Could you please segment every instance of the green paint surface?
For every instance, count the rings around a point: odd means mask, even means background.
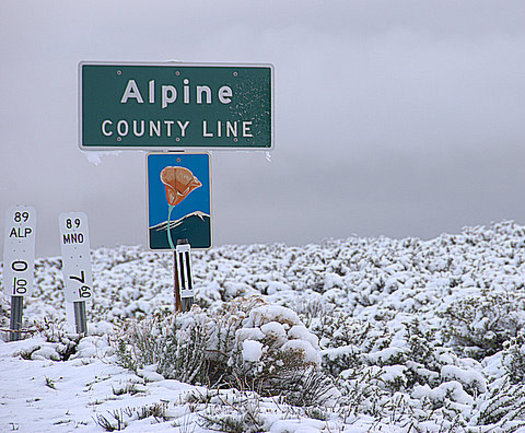
[[[80,133],[81,147],[85,149],[110,148],[255,148],[272,148],[272,66],[187,66],[167,64],[163,65],[140,65],[97,64],[81,63],[80,68]]]

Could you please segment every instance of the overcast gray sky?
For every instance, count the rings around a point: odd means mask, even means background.
[[[137,1],[123,0],[83,1],[1,0],[0,5],[0,219],[12,204],[31,204],[38,209],[37,256],[59,255],[57,215],[66,211],[85,211],[89,216],[92,247],[146,243],[145,176],[145,153],[133,151],[103,157],[96,166],[77,145],[77,67],[80,60],[127,61],[163,61],[176,59],[191,62],[273,63],[275,67],[275,147],[269,156],[264,152],[212,152],[214,244],[282,242],[300,244],[353,235],[404,237],[410,235],[429,238],[444,232],[457,232],[464,226],[508,219],[524,222],[525,152],[525,9],[524,1],[443,0],[415,1]]]

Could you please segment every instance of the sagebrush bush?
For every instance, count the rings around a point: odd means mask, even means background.
[[[82,338],[81,335],[68,332],[67,326],[64,320],[59,320],[55,318],[45,318],[41,321],[34,321],[34,326],[31,330],[32,334],[40,337],[44,340],[35,345],[31,345],[25,348],[21,348],[17,353],[25,360],[48,359],[54,361],[67,361],[78,352],[78,346]]]
[[[166,377],[193,384],[201,384],[211,386],[224,386],[254,390],[263,396],[283,395],[286,400],[296,405],[307,405],[313,402],[326,400],[334,396],[332,381],[321,371],[317,338],[304,327],[296,314],[288,308],[267,304],[258,297],[237,299],[210,313],[195,306],[187,313],[174,315],[168,313],[158,314],[146,319],[130,321],[121,329],[115,342],[120,365],[136,370],[155,363],[157,372]]]
[[[511,382],[516,384],[525,382],[525,329],[522,328],[515,338],[513,338],[508,341],[505,346],[505,350],[503,360],[503,364]]]
[[[326,314],[312,321],[310,329],[319,339],[323,348],[334,348],[351,345],[359,346],[366,342],[370,344],[371,340],[375,341],[376,333],[373,337],[370,332],[372,327],[371,323],[350,317],[346,314],[339,312],[335,312],[331,314]]]
[[[410,322],[404,324],[406,329],[407,349],[405,356],[407,360],[406,364],[407,368],[407,387],[411,388],[416,385],[421,385],[438,386],[441,382],[440,371],[445,364],[441,359],[444,349],[436,345],[435,337],[437,330],[422,326],[417,319]]]
[[[218,330],[208,314],[195,307],[190,313],[175,315],[167,312],[154,314],[151,318],[127,321],[119,331],[116,339],[117,355],[121,365],[134,371],[147,365],[156,365],[157,372],[170,379],[175,379],[192,384],[212,384],[221,376],[226,357],[219,349],[221,345],[228,346],[226,339],[220,337],[227,333],[224,328]],[[214,342],[213,335],[219,336]]]
[[[491,384],[489,391],[481,398],[476,402],[476,411],[473,418],[473,422],[478,425],[498,425],[500,431],[509,432],[516,430],[517,428],[525,426],[525,407],[522,402],[525,398],[525,383],[513,384],[509,377],[505,377]]]
[[[480,296],[466,297],[449,306],[443,314],[443,336],[459,353],[479,360],[503,350],[505,342],[516,336],[518,332],[525,324],[520,312],[525,309],[525,295],[513,292],[492,293],[482,289]]]

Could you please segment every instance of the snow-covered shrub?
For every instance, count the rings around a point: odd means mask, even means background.
[[[226,385],[244,389],[255,390],[264,396],[282,395],[290,402],[297,405],[307,405],[315,401],[326,400],[334,396],[333,385],[320,368],[321,360],[316,336],[308,331],[294,312],[286,307],[268,304],[258,297],[235,299],[210,313],[195,306],[190,312],[182,314],[159,314],[147,319],[129,321],[120,332],[116,344],[120,364],[134,370],[155,363],[157,372],[164,376],[193,384]]]
[[[360,320],[340,314],[335,314],[323,318],[313,323],[311,328],[321,339],[321,344],[325,348],[322,352],[323,356],[323,367],[335,378],[341,373],[349,369],[358,369],[364,365],[374,365],[381,366],[398,364],[405,360],[404,349],[391,346],[393,335],[382,322],[372,326],[371,322],[366,323]]]
[[[177,315],[169,313],[158,313],[149,318],[140,320],[134,319],[126,321],[116,337],[117,354],[120,365],[135,371],[149,365],[156,365],[157,372],[166,377],[194,384],[208,382],[208,370],[210,366],[210,358],[207,354],[214,325],[207,314],[196,308],[189,313]]]
[[[505,350],[503,360],[504,367],[512,383],[525,383],[525,329],[522,328],[516,337],[507,342],[505,346]]]
[[[243,393],[227,396],[223,396],[219,394],[211,398],[207,405],[206,410],[202,411],[199,416],[203,421],[203,425],[214,431],[233,433],[254,433],[267,431],[263,428],[264,421],[261,415],[261,399],[257,393],[249,392],[241,392]]]
[[[382,322],[370,324],[365,334],[357,319],[347,318],[338,322],[340,328],[332,329],[332,339],[325,338],[326,346],[343,343],[344,345],[322,349],[323,365],[333,376],[342,395],[340,401],[342,406],[351,407],[354,412],[350,414],[363,413],[376,417],[386,417],[398,419],[409,417],[418,422],[426,422],[425,414],[431,412],[439,415],[442,421],[452,425],[455,419],[462,414],[478,395],[486,391],[486,381],[481,374],[471,368],[475,361],[461,361],[450,348],[444,348],[436,337],[438,331],[428,323],[413,318],[387,330]]]
[[[342,395],[340,404],[348,417],[360,413],[376,417],[381,417],[384,413],[382,408],[391,398],[391,394],[381,386],[381,377],[383,370],[377,367],[361,366],[343,372],[338,378],[336,383]]]
[[[479,360],[503,350],[504,343],[517,335],[518,331],[525,325],[525,319],[521,313],[525,308],[525,295],[513,292],[507,292],[491,293],[483,289],[480,296],[471,296],[459,299],[456,303],[448,307],[443,314],[443,335],[446,340],[451,342],[452,346],[460,353]]]
[[[63,361],[67,361],[77,350],[78,342],[73,339],[65,338],[58,342],[48,342],[39,338],[31,339],[31,343],[21,348],[21,349],[15,353],[25,360],[40,360]]]
[[[517,428],[525,426],[525,406],[523,402],[525,398],[525,384],[521,383],[513,385],[507,376],[492,383],[488,392],[475,403],[476,410],[472,422],[477,425],[490,425],[500,427],[499,431],[510,432],[515,431]]]
[[[372,324],[361,320],[350,317],[343,313],[338,312],[332,315],[322,317],[321,320],[312,325],[312,329],[320,338],[326,342],[327,347],[340,347],[346,345],[352,344],[360,346],[366,342],[370,344],[376,338],[377,334],[371,335]]]
[[[440,385],[441,381],[440,373],[442,368],[450,358],[442,359],[446,350],[436,345],[436,330],[431,328],[422,326],[418,320],[415,319],[411,322],[404,324],[406,331],[406,350],[405,354],[406,362],[407,387],[410,389],[417,385],[428,385],[432,387]]]
[[[283,395],[288,402],[297,405],[309,405],[315,402],[322,402],[333,397],[334,388],[329,379],[320,368],[321,361],[317,337],[307,330],[295,312],[285,307],[274,305],[263,304],[251,310],[248,316],[243,322],[241,328],[236,331],[236,348],[233,352],[232,360],[233,374],[237,377],[243,378],[249,389],[255,389],[264,396]]]
[[[438,368],[435,351],[436,330],[429,327],[424,327],[416,317],[410,322],[405,322],[404,326],[406,330],[407,351],[408,349],[407,358],[411,361],[416,362],[421,364],[428,368],[436,370]]]
[[[309,328],[311,328],[312,324],[320,319],[329,315],[333,312],[334,306],[325,302],[321,294],[308,290],[298,295],[294,293],[292,300],[287,300],[286,305],[295,311],[298,315],[303,323]]]
[[[36,338],[27,341],[27,345],[23,345],[18,352],[18,355],[27,360],[41,360],[45,359],[55,361],[67,361],[78,352],[81,339],[80,334],[72,334],[67,331],[66,322],[55,319],[49,319],[45,318],[41,321],[34,321],[34,326],[30,331]]]
[[[67,323],[63,320],[59,320],[56,318],[52,318],[44,317],[43,320],[35,320],[34,323],[35,333],[40,336],[44,338],[48,342],[60,342],[64,339],[68,337]],[[77,335],[74,339],[78,342],[81,337]]]
[[[151,417],[156,423],[168,420],[166,413],[167,404],[164,400],[159,402],[139,407],[129,407],[107,411],[106,415],[102,414],[97,414],[95,421],[100,427],[109,432],[125,430],[128,425],[133,421],[146,419]]]
[[[326,349],[322,351],[322,363],[324,369],[335,379],[343,372],[351,369],[357,371],[363,365],[362,354],[361,350],[356,345],[347,345],[339,347]]]

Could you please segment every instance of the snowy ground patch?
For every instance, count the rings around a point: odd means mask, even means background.
[[[491,432],[525,432],[525,227],[509,221],[485,227],[468,227],[458,234],[446,234],[425,242],[418,239],[353,238],[300,247],[273,245],[226,246],[192,254],[198,306],[185,315],[172,315],[172,257],[130,246],[92,251],[95,301],[89,313],[89,335],[83,339],[69,333],[66,323],[60,258],[43,258],[36,261],[35,295],[26,301],[24,311],[25,340],[9,343],[0,340],[0,431],[41,432],[102,431],[155,432],[264,431],[275,432],[442,432],[446,431]],[[9,327],[9,300],[0,296],[0,328]]]

